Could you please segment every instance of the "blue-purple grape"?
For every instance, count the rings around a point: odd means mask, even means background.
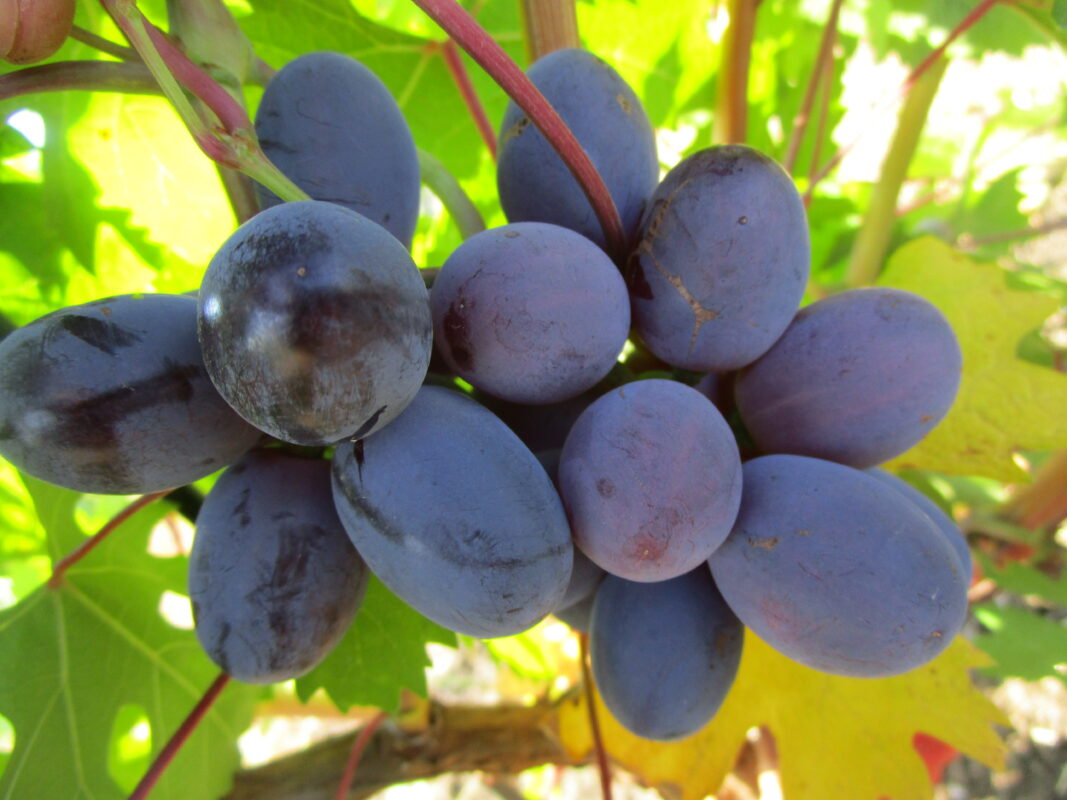
[[[430,291],[436,346],[455,373],[481,390],[512,402],[532,404],[556,403],[569,399],[591,388],[611,370],[626,341],[630,324],[630,311],[625,282],[607,255],[587,239],[565,228],[542,223],[517,223],[482,232],[468,239],[447,258]]]
[[[417,269],[404,247],[380,226],[350,210],[322,201],[288,203],[266,210],[241,226],[212,258],[199,293],[199,329],[206,367],[220,393],[242,417],[278,439],[302,445],[328,445],[347,438],[368,436],[396,417],[417,392],[426,374],[433,340],[427,292]]]
[[[767,455],[744,463],[740,515],[725,543],[711,556],[710,567],[722,595],[738,617],[764,641],[791,659],[824,672],[855,677],[883,677],[909,671],[935,658],[959,631],[966,617],[968,580],[952,547],[930,519],[915,506],[901,501],[900,492],[859,470],[824,460],[792,455]]]
[[[180,295],[146,294],[118,296],[58,310],[14,331],[0,342],[0,454],[20,469],[43,480],[77,491],[110,494],[147,493],[184,485],[233,463],[263,435],[235,414],[216,391],[206,372],[197,336],[195,299]]]
[[[670,741],[687,737],[707,725],[718,711],[735,679],[740,662],[744,633],[743,626],[721,597],[704,565],[696,570],[670,580],[653,583],[636,583],[610,575],[596,592],[589,628],[590,659],[595,682],[605,703],[615,718],[634,734],[647,739]]]
[[[298,677],[314,668],[343,637],[361,604],[370,574],[346,535],[332,503],[329,463],[267,450],[254,451],[224,473],[206,497],[196,520],[196,534],[189,564],[189,588],[197,636],[208,656],[228,674],[245,683],[266,684]]]
[[[823,458],[865,470],[901,454],[922,440],[948,412],[959,387],[962,363],[961,349],[948,322],[935,306],[911,292],[887,288],[864,288],[839,293],[805,307],[767,354],[738,374],[734,388],[738,411],[755,443],[764,453],[788,453]]]
[[[602,177],[617,208],[625,231],[629,234],[635,231],[643,208],[658,179],[658,160],[652,127],[637,96],[612,67],[589,52],[581,49],[561,49],[540,58],[526,73],[572,131]],[[509,222],[539,221],[563,226],[579,233],[603,247],[606,240],[589,200],[556,152],[516,104],[510,102],[501,125],[497,180],[500,201]]]
[[[256,113],[255,128],[263,150],[279,169],[313,199],[337,203],[372,220],[393,234],[405,247],[410,246],[418,218],[420,175],[417,153],[409,127],[397,103],[381,80],[363,64],[341,53],[317,52],[303,55],[286,64],[268,83]],[[275,206],[281,200],[261,186],[257,188],[262,206]]]
[[[511,635],[529,628],[558,606],[568,586],[574,551],[562,504],[546,472],[536,458],[500,420],[469,398],[445,388],[426,386],[399,418],[373,437],[339,446],[334,456],[334,498],[342,520],[355,546],[375,574],[399,597],[428,618],[453,631],[483,638]]]
[[[641,238],[627,265],[635,326],[651,352],[672,366],[701,372],[733,370],[750,363],[766,352],[787,327],[799,307],[809,273],[810,247],[805,211],[791,178],[774,160],[744,145],[724,145],[701,150],[675,166],[656,189],[641,220]]]
[[[599,398],[579,417],[565,442],[559,468],[559,482],[576,546],[607,572],[635,581],[661,581],[684,574],[706,560],[725,539],[735,518],[741,495],[741,469],[737,446],[729,426],[707,398],[686,385],[654,378],[630,383]]]

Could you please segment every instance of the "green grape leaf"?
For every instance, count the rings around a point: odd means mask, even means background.
[[[1053,0],[1051,11],[1052,18],[1058,27],[1062,29],[1067,29],[1067,0]]]
[[[100,800],[123,797],[134,787],[117,783],[109,770],[113,732],[129,719],[130,707],[142,709],[150,728],[151,754],[158,753],[220,671],[202,652],[192,632],[171,626],[158,612],[164,591],[184,592],[185,558],[161,559],[147,554],[148,535],[166,507],[158,504],[138,512],[72,568],[58,590],[44,586],[0,614],[0,711],[15,729],[15,745],[0,781],[0,797]],[[239,762],[235,739],[248,725],[260,689],[230,684],[183,747],[153,791],[152,798],[217,797],[224,793]],[[53,561],[86,539],[74,518],[80,495],[25,477],[24,481],[46,532]]]
[[[1037,596],[1050,603],[1067,609],[1067,582],[1055,579],[1040,571],[1016,562],[1011,562],[1002,568],[997,568],[990,559],[979,555],[983,575],[993,580],[1000,588],[1012,593],[1025,596]]]
[[[994,659],[997,664],[982,668],[982,672],[997,678],[1017,677],[1026,680],[1037,680],[1049,676],[1055,676],[1067,683],[1067,625],[1029,610],[1015,607],[1001,607],[991,604],[982,604],[972,609],[976,619],[991,632],[975,637],[975,645]]]
[[[431,641],[456,646],[455,635],[420,615],[396,597],[376,578],[372,577],[363,604],[345,637],[320,665],[296,681],[297,695],[305,702],[321,687],[343,712],[355,705],[371,705],[392,713],[398,708],[401,690],[407,689],[425,697],[427,692],[425,670],[429,663],[424,644]]]

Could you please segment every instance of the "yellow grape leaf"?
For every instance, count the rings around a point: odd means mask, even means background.
[[[673,743],[651,742],[628,733],[596,699],[606,751],[617,762],[652,786],[671,787],[686,800],[697,800],[717,791],[733,766],[749,727],[769,726],[777,744],[783,793],[788,800],[930,800],[932,788],[925,765],[911,744],[915,733],[924,732],[994,768],[1003,769],[1006,748],[991,726],[1009,724],[1001,712],[972,685],[966,670],[991,663],[988,657],[960,636],[934,661],[904,675],[880,679],[844,678],[818,672],[785,658],[747,630],[739,673],[720,711],[707,727],[687,739]],[[572,759],[584,758],[593,748],[584,696],[567,701],[559,710],[561,739]]]
[[[949,414],[921,443],[888,464],[889,471],[911,468],[955,474],[980,475],[1004,481],[1026,480],[1026,474],[1012,461],[1012,454],[1020,449],[1053,450],[1067,447],[1067,375],[1020,360],[1015,353],[1020,338],[1040,324],[1058,308],[1055,300],[1046,295],[1007,288],[1001,267],[970,259],[936,238],[927,237],[906,244],[892,255],[878,284],[907,290],[925,297],[945,314],[955,331],[963,351],[963,370],[960,391]]]

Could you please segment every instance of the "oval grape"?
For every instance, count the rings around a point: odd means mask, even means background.
[[[196,521],[196,534],[189,564],[189,588],[198,640],[211,659],[233,677],[245,683],[266,684],[298,677],[313,669],[343,637],[362,602],[370,574],[350,542],[332,504],[329,462],[296,457],[276,451],[254,451],[224,473],[207,495]]]

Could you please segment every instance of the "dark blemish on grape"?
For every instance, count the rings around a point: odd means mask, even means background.
[[[366,502],[364,498],[358,495],[354,496],[347,491],[343,491],[343,496],[357,513],[362,515],[375,531],[396,544],[402,544],[406,538],[405,532],[396,527],[375,507]],[[342,489],[344,489],[343,478],[342,479]]]
[[[240,498],[231,515],[238,518],[238,523],[240,527],[248,527],[251,523],[251,516],[248,510],[248,504],[251,491],[251,487],[247,487],[241,490]]]
[[[280,641],[288,638],[290,633],[288,615],[283,611],[279,609],[272,609],[268,616],[268,624],[270,628],[277,636]],[[276,666],[274,657],[272,659],[272,666]]]
[[[517,613],[522,611],[522,610],[521,606],[520,608],[507,609],[506,612],[508,614],[512,614]]]
[[[225,673],[230,671],[229,660],[226,653],[225,646],[231,632],[231,627],[229,623],[223,622],[217,635],[215,640],[215,644],[211,651],[214,654],[215,660]]]
[[[741,225],[745,225],[749,222],[747,216],[741,216],[738,220],[738,224]]]
[[[142,341],[142,337],[134,332],[123,328],[111,322],[91,317],[72,314],[67,314],[58,318],[57,327],[98,350],[114,357],[117,349],[125,348]]]
[[[810,535],[811,531],[807,529],[799,529],[795,531],[795,535],[802,536],[806,536]]]
[[[357,466],[357,470],[360,481],[363,481],[362,471],[365,460],[364,443],[361,439],[354,442],[353,449],[353,453]]]
[[[934,415],[926,414],[920,416],[920,422],[923,424],[927,424],[934,419]]]
[[[188,404],[193,397],[195,384],[203,385],[208,380],[202,368],[195,364],[179,365],[169,360],[164,362],[167,371],[135,383],[124,385],[69,406],[55,405],[47,406],[46,410],[52,413],[57,421],[52,436],[72,448],[100,449],[113,447],[122,440],[122,428],[128,418],[144,410],[172,404],[175,400]]]
[[[456,303],[450,304],[443,321],[444,337],[453,360],[461,370],[468,370],[472,367],[473,359],[470,347],[468,326],[466,319],[461,310],[465,307],[465,299],[460,298],[458,309]]]
[[[278,511],[271,514],[270,517],[271,521],[278,522],[285,520],[294,518],[295,514],[290,511]]]
[[[749,538],[749,544],[754,547],[757,547],[766,551],[769,552],[776,548],[780,541],[779,537],[767,537],[753,536]]]
[[[514,593],[504,593],[501,595],[502,599],[509,599],[513,597],[514,597]]]
[[[378,423],[379,418],[388,407],[387,405],[383,405],[373,413],[369,419],[353,434],[353,438],[360,439],[367,435]]]
[[[297,269],[297,273],[298,277],[305,277],[307,273],[307,271],[306,267],[301,267]]]
[[[720,654],[729,653],[733,648],[733,644],[736,637],[732,631],[724,631],[719,633],[716,637],[713,645],[716,651]]]
[[[635,539],[631,548],[631,555],[637,562],[652,561],[658,560],[664,553],[666,549],[666,543],[653,536],[646,534],[641,534]]]
[[[504,237],[510,239],[521,238],[521,234],[517,231],[512,230],[504,231]]]
[[[608,478],[602,478],[597,481],[596,486],[597,491],[603,498],[611,498],[615,493],[615,486]]]
[[[277,590],[302,581],[306,573],[308,561],[314,548],[313,542],[324,534],[323,528],[316,525],[300,525],[282,532],[279,543],[279,548],[270,580],[270,588]]]
[[[505,132],[501,138],[501,146],[521,135],[526,128],[531,123],[526,116],[522,116],[514,125]]]
[[[650,300],[654,298],[653,292],[645,277],[644,271],[639,260],[635,259],[633,268],[630,274],[629,286],[631,295],[643,299]]]
[[[633,111],[632,105],[627,100],[621,93],[616,95],[616,101],[620,107],[627,115],[631,115]]]
[[[276,269],[286,269],[293,265],[311,261],[320,253],[327,252],[332,248],[331,237],[319,228],[314,221],[309,220],[305,229],[297,232],[286,230],[274,230],[255,233],[240,240],[233,249],[232,255],[233,261],[253,272],[261,270],[264,264],[272,265]]]

